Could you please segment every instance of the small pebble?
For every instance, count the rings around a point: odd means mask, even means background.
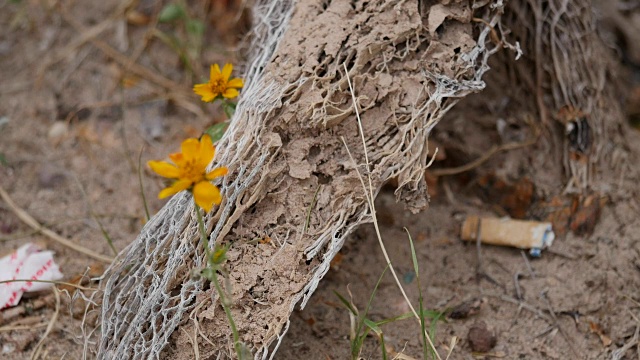
[[[479,352],[484,353],[488,352],[496,345],[497,341],[496,334],[488,329],[487,324],[483,321],[477,321],[472,326],[469,331],[468,338],[471,348],[473,352]]]
[[[50,128],[48,134],[48,138],[52,141],[58,141],[62,139],[68,132],[68,126],[66,122],[64,121],[56,121]]]

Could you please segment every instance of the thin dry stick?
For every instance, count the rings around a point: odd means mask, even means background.
[[[397,285],[399,288],[404,298],[418,322],[420,322],[420,317],[415,310],[404,289],[397,275],[386,250],[380,231],[377,219],[374,201],[373,187],[370,172],[370,166],[365,138],[354,90],[352,86],[346,65],[343,63],[344,68],[350,91],[359,129],[363,145],[365,160],[367,168],[367,176],[369,184],[369,191],[367,195],[367,188],[356,164],[343,136],[342,140],[352,161],[354,162],[355,168],[364,190],[371,213],[374,226],[380,247]],[[431,340],[427,331],[425,328],[426,337],[431,347],[439,360],[442,360],[434,345]]]
[[[36,346],[30,360],[34,360],[39,357],[42,345],[49,334],[52,330],[58,317],[60,308],[60,296],[58,290],[54,286],[53,290],[56,300],[56,304],[55,311],[50,321],[44,334]]]
[[[48,323],[40,323],[36,324],[20,325],[10,326],[0,327],[0,332],[16,331],[23,330],[30,330],[48,326]]]
[[[95,291],[99,289],[85,287],[80,285],[67,282],[48,280],[25,279],[12,279],[10,280],[6,280],[0,281],[0,284],[6,283],[21,282],[29,282],[46,283],[58,285],[62,285],[76,288],[80,290],[91,290]]]
[[[188,333],[183,327],[180,327],[180,328],[187,337],[189,341],[192,345],[193,350],[194,354],[194,359],[198,360],[200,359],[199,348],[197,342],[197,336],[196,334],[196,339],[192,338]]]
[[[76,244],[66,239],[52,231],[44,227],[39,223],[25,211],[17,206],[5,190],[0,185],[0,196],[7,204],[12,212],[21,220],[31,228],[57,242],[64,246],[89,256],[93,258],[110,264],[114,260],[111,257],[97,253],[91,250]]]
[[[481,165],[485,162],[489,160],[492,156],[500,152],[505,151],[516,149],[529,146],[534,144],[537,140],[537,137],[528,141],[520,143],[509,143],[502,145],[498,146],[494,146],[477,159],[466,164],[458,167],[429,170],[431,175],[440,177],[438,176],[454,175],[468,171],[473,169]]]
[[[117,62],[127,70],[134,74],[146,79],[151,82],[163,88],[169,92],[169,98],[175,101],[176,104],[202,118],[207,117],[200,107],[187,99],[194,96],[187,91],[183,90],[182,86],[173,81],[155,73],[142,66],[132,62],[129,58],[103,41],[92,38],[90,42],[107,56]],[[61,12],[65,20],[77,31],[81,33],[86,29],[63,9]]]

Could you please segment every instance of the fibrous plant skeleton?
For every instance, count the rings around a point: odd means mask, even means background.
[[[512,21],[519,7],[536,8],[542,1],[388,1],[301,0],[297,2],[257,0],[253,7],[254,27],[245,75],[246,86],[230,126],[218,146],[213,166],[227,166],[230,173],[219,182],[224,201],[204,218],[211,244],[230,244],[225,287],[231,298],[232,313],[242,341],[250,347],[256,359],[271,358],[287,330],[290,315],[296,305],[304,307],[348,235],[361,224],[371,221],[371,212],[357,172],[371,178],[374,195],[390,178],[398,178],[396,196],[415,212],[427,206],[424,172],[430,158],[427,143],[430,132],[460,99],[484,89],[483,75],[489,70],[489,59],[504,47],[509,62],[532,49],[531,59],[555,56],[552,69],[542,68],[531,86],[553,93],[553,100],[531,97],[538,110],[550,114],[566,104],[602,116],[601,103],[613,104],[602,83],[602,74],[576,84],[577,77],[562,71],[592,66],[594,59],[581,60],[577,67],[567,69],[567,62],[577,58],[577,49],[558,46],[567,41],[585,50],[584,37],[596,38],[592,28],[580,28],[557,39],[558,23],[575,24],[587,1],[548,1],[555,17],[548,22],[549,12],[533,18],[523,10],[520,15],[532,21]],[[140,235],[118,257],[104,276],[100,352],[101,359],[157,358],[191,352],[195,340],[201,354],[228,356],[234,353],[229,326],[213,289],[196,273],[206,264],[190,194],[175,195],[145,226]],[[578,192],[596,183],[598,165],[615,154],[596,140],[597,157],[585,161],[567,156],[568,187]],[[359,164],[366,163],[353,107],[359,108],[370,166],[353,166],[348,149]],[[591,128],[601,132],[613,129],[603,118],[588,118]],[[575,92],[591,85],[598,87],[586,97]],[[352,100],[344,68],[354,87],[356,105]]]

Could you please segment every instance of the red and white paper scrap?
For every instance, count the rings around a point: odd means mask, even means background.
[[[53,261],[53,251],[41,251],[37,245],[30,243],[21,247],[11,254],[0,259],[0,281],[21,279],[40,280],[59,280],[63,276],[59,270],[58,265]],[[19,302],[24,292],[31,292],[43,290],[52,286],[54,284],[49,283],[25,281],[12,282],[0,283],[0,310],[17,305]]]

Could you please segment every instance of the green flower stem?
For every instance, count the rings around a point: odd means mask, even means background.
[[[230,324],[233,336],[234,346],[238,359],[242,359],[242,355],[239,338],[239,335],[225,296],[222,287],[221,287],[217,277],[217,266],[210,261],[211,257],[211,251],[209,247],[208,238],[206,234],[201,208],[197,205],[195,205],[201,240],[204,246],[206,259],[207,263],[211,266],[211,277],[208,279],[213,282],[220,299],[221,304]]]

